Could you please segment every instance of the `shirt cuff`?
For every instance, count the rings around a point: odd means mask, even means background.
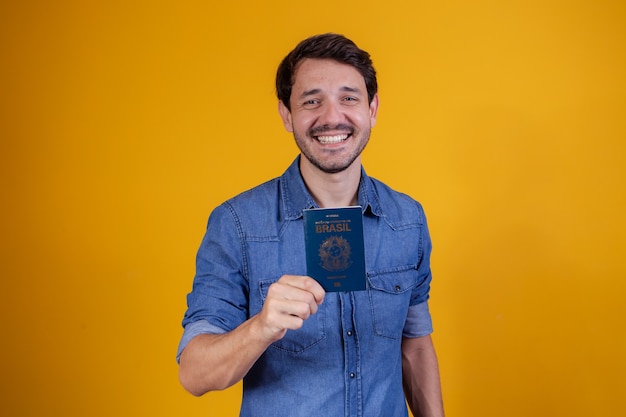
[[[182,352],[189,342],[195,337],[201,334],[221,334],[226,333],[226,331],[218,327],[211,324],[206,320],[202,319],[188,324],[184,329],[183,335],[180,341],[176,357],[176,361],[179,363]]]
[[[409,307],[409,309],[403,331],[403,337],[412,338],[425,336],[431,334],[433,331],[432,321],[427,300],[421,303]]]

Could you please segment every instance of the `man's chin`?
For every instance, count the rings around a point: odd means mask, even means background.
[[[319,161],[312,159],[306,158],[310,163],[319,170],[327,174],[335,174],[340,173],[348,169],[354,162],[357,158],[353,158],[351,161],[331,164],[323,163]]]

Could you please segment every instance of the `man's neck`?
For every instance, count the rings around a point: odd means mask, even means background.
[[[360,158],[357,158],[346,170],[336,173],[326,173],[320,170],[303,157],[301,157],[300,166],[300,170],[306,185],[311,195],[320,208],[352,206],[357,204],[358,191],[361,174],[361,167]]]

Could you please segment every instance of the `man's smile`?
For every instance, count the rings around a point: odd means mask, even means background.
[[[334,144],[342,142],[346,140],[350,135],[346,133],[342,134],[340,134],[329,136],[314,136],[314,138],[318,141],[323,144]]]

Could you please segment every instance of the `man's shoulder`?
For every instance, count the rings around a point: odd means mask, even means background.
[[[406,193],[398,191],[385,183],[373,177],[369,177],[382,213],[389,222],[397,224],[422,224],[426,221],[423,207],[421,203]]]
[[[280,178],[274,178],[238,194],[228,199],[214,209],[210,216],[216,218],[231,217],[240,227],[247,228],[253,225],[270,221],[269,219],[276,219],[280,210],[279,206],[280,196]]]
[[[281,177],[272,179],[240,193],[222,203],[212,211],[209,222],[224,222],[234,224],[236,229],[248,237],[271,236],[277,236],[285,219],[281,189]]]
[[[230,206],[238,210],[278,210],[283,198],[283,194],[291,192],[287,184],[291,183],[294,188],[294,177],[299,174],[296,161],[289,166],[285,172],[280,175],[257,185],[234,196],[222,204]]]
[[[276,204],[276,199],[279,193],[280,181],[280,177],[277,177],[259,184],[232,197],[224,202],[237,207],[246,207],[250,204],[263,204],[272,203]]]

